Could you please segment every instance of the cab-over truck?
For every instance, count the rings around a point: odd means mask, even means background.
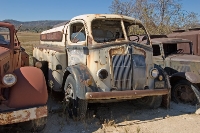
[[[129,17],[121,15],[109,14],[87,14],[74,17],[69,21],[53,27],[53,28],[42,32],[40,36],[40,45],[34,47],[33,54],[34,65],[42,69],[49,87],[55,91],[60,91],[65,93],[65,101],[68,103],[69,113],[75,116],[85,116],[88,103],[109,102],[131,99],[137,99],[137,105],[140,105],[153,108],[159,107],[162,101],[169,108],[170,90],[170,86],[167,74],[163,70],[162,68],[153,64],[153,51],[148,33],[145,28],[139,20]],[[148,40],[141,40],[145,35]]]

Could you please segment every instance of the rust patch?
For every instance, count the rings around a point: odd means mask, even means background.
[[[92,42],[93,40],[91,36],[88,36],[88,45],[92,45]]]
[[[119,54],[122,55],[120,54],[125,54],[125,48],[123,47],[119,47],[117,48],[113,48],[109,50],[109,52],[110,56]]]
[[[121,91],[105,92],[87,92],[85,96],[86,98],[86,99],[90,100],[99,99],[113,99],[111,98],[120,99],[133,99],[140,98],[146,96],[163,95],[170,93],[168,89],[156,89],[154,90],[135,90]]]
[[[0,113],[0,125],[4,125],[9,124],[22,122],[36,119],[44,117],[48,116],[47,115],[47,106],[45,105],[46,106],[37,107],[26,109],[15,111],[3,113]]]
[[[144,49],[136,47],[133,48],[137,50],[142,53],[143,53],[143,54],[145,57],[146,59],[146,53]]]
[[[41,34],[40,36],[40,40],[43,41],[62,41],[62,39],[63,35],[62,37],[63,33],[60,31],[56,31],[58,32],[54,32],[45,34]]]
[[[44,115],[48,113],[47,108],[47,106],[42,106],[44,107],[36,108],[35,113],[36,113],[36,117],[39,118],[39,117]]]

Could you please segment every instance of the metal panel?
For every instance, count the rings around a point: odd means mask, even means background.
[[[47,106],[40,106],[42,107],[37,107],[26,109],[22,109],[17,111],[13,111],[2,113],[0,113],[0,125],[4,125],[9,124],[22,122],[36,119],[44,117],[47,117]]]

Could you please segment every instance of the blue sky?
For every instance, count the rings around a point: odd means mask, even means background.
[[[20,21],[25,21],[46,20],[68,20],[75,16],[83,14],[98,13],[110,13],[109,8],[112,2],[112,0],[75,0],[77,1],[69,0],[0,0],[0,20],[8,19],[12,19]],[[194,12],[198,13],[200,16],[200,0],[182,0],[182,4],[183,10]]]

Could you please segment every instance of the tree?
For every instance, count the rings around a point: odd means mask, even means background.
[[[143,23],[147,28],[151,35],[152,34],[167,34],[171,32],[175,27],[182,28],[184,28],[193,27],[199,23],[198,17],[198,13],[189,12],[182,10],[181,4],[181,0],[131,0],[127,1],[117,0],[113,0],[112,5],[111,3],[110,9],[111,13],[127,15],[128,16],[134,17],[142,21]]]

